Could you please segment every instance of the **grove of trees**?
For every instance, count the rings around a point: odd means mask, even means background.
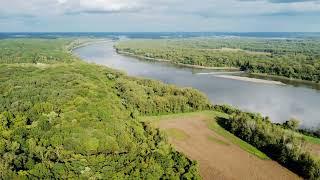
[[[216,105],[214,109],[228,114],[230,118],[224,118],[217,121],[223,127],[238,137],[256,147],[265,153],[270,157],[302,177],[306,179],[320,179],[320,162],[319,157],[316,157],[307,151],[304,138],[296,133],[297,121],[295,120],[287,121],[281,125],[271,123],[269,119],[258,114],[245,112],[239,110],[226,105]]]
[[[166,137],[158,130],[138,121],[136,117],[140,115],[159,114],[194,111],[211,108],[207,98],[197,91],[190,89],[180,89],[155,81],[132,78],[108,68],[79,61],[65,50],[64,46],[71,42],[67,40],[43,40],[30,39],[16,40],[0,40],[0,58],[0,179],[64,179],[68,178],[77,179],[200,179],[197,163],[176,151],[167,142]]]
[[[246,72],[280,76],[292,79],[297,79],[318,82],[320,81],[320,41],[317,39],[268,39],[246,38],[190,38],[188,39],[176,39],[154,40],[132,40],[119,42],[116,46],[117,52],[125,52],[149,58],[162,59],[170,60],[174,63],[180,63],[190,65],[196,65],[212,67],[235,67]]]

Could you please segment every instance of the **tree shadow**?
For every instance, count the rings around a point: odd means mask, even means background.
[[[228,127],[226,121],[229,119],[222,117],[216,117],[216,121],[218,124],[220,126],[226,130],[228,131]]]

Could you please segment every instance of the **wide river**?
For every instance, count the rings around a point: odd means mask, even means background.
[[[302,122],[302,126],[306,128],[313,128],[320,127],[320,91],[304,87],[296,87],[289,85],[284,85],[266,84],[242,81],[218,77],[214,74],[205,74],[214,70],[204,70],[179,66],[163,62],[154,62],[142,60],[135,58],[117,54],[113,48],[113,42],[105,42],[90,45],[76,49],[72,52],[86,61],[106,66],[127,72],[128,75],[160,80],[166,83],[173,84],[183,87],[193,87],[205,93],[214,104],[230,104],[244,110],[260,113],[271,118],[273,122],[283,122],[293,117],[298,119]]]

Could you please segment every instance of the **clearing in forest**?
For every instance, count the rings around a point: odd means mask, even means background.
[[[257,179],[282,179],[291,179],[289,180],[299,179],[299,177],[276,162],[271,160],[264,154],[252,146],[234,136],[222,128],[216,123],[214,118],[217,113],[213,112],[201,112],[197,113],[193,113],[174,115],[170,115],[146,118],[145,121],[150,122],[155,126],[163,130],[167,133],[170,142],[178,151],[182,152],[192,159],[198,161],[200,168],[200,172],[203,179]]]

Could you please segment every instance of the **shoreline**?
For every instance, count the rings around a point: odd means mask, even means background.
[[[240,76],[226,75],[215,75],[215,77],[218,77],[223,78],[236,80],[249,82],[258,83],[266,84],[281,85],[286,85],[286,84],[279,81],[264,80],[262,79],[252,78]]]
[[[200,69],[215,70],[228,70],[232,71],[229,73],[238,73],[243,71],[239,71],[239,68],[229,67],[208,67],[196,65],[192,65],[179,63],[175,63],[169,60],[163,59],[152,58],[143,56],[136,55],[133,53],[131,53],[123,51],[119,51],[119,50],[115,48],[116,52],[119,54],[132,57],[139,58],[146,60],[149,60],[161,62],[169,62],[173,64],[182,66],[187,67]],[[286,85],[286,84],[280,81],[267,80],[263,79],[253,78],[240,76],[224,75],[215,75],[213,76],[217,77],[236,80],[249,82],[266,84],[281,85]],[[209,73],[198,73],[201,74],[211,74]]]
[[[243,76],[229,77],[225,77],[225,78],[244,81],[257,83],[272,84],[283,85],[292,84],[289,82],[298,83],[308,84],[308,87],[312,85],[314,85],[310,88],[316,89],[320,89],[318,86],[320,83],[319,83],[296,79],[292,79],[284,77],[272,75],[257,73],[248,73],[248,76]],[[119,50],[114,46],[113,46],[117,53],[121,55],[133,57],[141,59],[150,61],[167,62],[176,65],[184,67],[185,67],[208,70],[217,70],[229,72],[233,73],[234,72],[240,72],[240,69],[235,67],[209,67],[197,65],[192,65],[188,64],[178,63],[168,60],[165,59],[153,58],[137,55],[124,51]],[[89,45],[99,43],[112,42],[112,40],[110,39],[98,39],[91,41],[83,42],[72,48],[68,50],[71,54],[73,50]],[[264,79],[263,77],[271,78],[273,79]],[[255,77],[250,77],[250,75],[257,76]],[[317,85],[317,88],[312,87]],[[288,83],[285,81],[289,81]]]
[[[320,83],[315,82],[313,81],[309,81],[297,79],[293,79],[281,76],[265,74],[261,73],[248,73],[248,76],[244,76],[251,79],[257,79],[267,81],[272,81],[277,82],[277,85],[280,81],[283,84],[291,84],[295,85],[295,83],[300,83],[298,84],[307,85],[309,88],[310,86],[314,89],[320,89]],[[232,67],[211,67],[196,65],[185,64],[181,63],[177,63],[169,60],[163,59],[152,58],[138,55],[124,51],[120,51],[115,48],[117,53],[123,55],[139,58],[146,60],[152,60],[162,62],[169,62],[173,64],[185,67],[187,67],[199,69],[213,70],[230,71],[240,71],[240,68]],[[255,77],[250,77],[250,75],[257,76]],[[271,79],[266,79],[266,78],[270,78]]]
[[[263,86],[263,84],[276,85],[282,85],[284,88],[286,84],[280,82],[274,81],[273,80],[270,84],[269,80],[265,80],[263,81],[262,79],[254,78],[256,79],[252,78],[247,77],[247,78],[237,76],[235,77],[230,77],[230,75],[228,76],[227,74],[225,78],[244,81],[255,83],[261,83]],[[133,76],[133,77],[142,78],[147,78],[145,77],[137,76]],[[234,105],[232,106],[236,106],[238,105]],[[125,71],[121,71],[124,72],[125,74]],[[105,66],[107,65],[102,65]],[[260,84],[255,84],[258,85]],[[119,52],[118,54],[120,54]],[[84,60],[83,58],[82,60]],[[237,79],[234,79],[235,78]],[[255,80],[252,80],[253,79]]]
[[[133,57],[140,58],[145,60],[149,60],[163,62],[171,62],[169,63],[175,64],[181,66],[195,68],[200,69],[217,70],[233,70],[231,71],[239,70],[239,68],[233,67],[211,67],[196,65],[185,64],[181,63],[177,63],[169,60],[163,59],[153,58],[137,55],[136,54],[118,50],[115,48],[117,53],[119,54],[128,56]]]
[[[316,81],[311,81],[299,79],[290,78],[282,76],[273,75],[262,73],[249,73],[252,75],[258,77],[262,77],[275,79],[277,82],[277,80],[282,81],[280,80],[285,81],[289,81],[299,83],[309,84],[320,85],[320,83],[314,82]]]
[[[65,47],[66,49],[69,53],[73,53],[73,51],[79,48],[80,48],[91,45],[95,44],[104,43],[112,42],[112,40],[106,39],[79,39],[78,38],[79,42],[76,42],[76,40],[72,41],[70,44]],[[73,44],[73,43],[76,43],[74,47]],[[80,41],[83,40],[82,42]]]

